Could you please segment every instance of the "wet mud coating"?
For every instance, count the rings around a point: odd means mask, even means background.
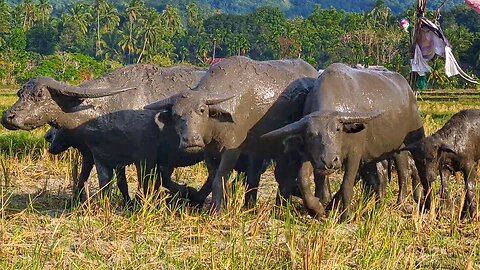
[[[156,100],[169,97],[181,91],[194,88],[206,72],[195,67],[187,66],[178,66],[163,68],[150,64],[136,64],[121,68],[94,80],[87,81],[77,86],[70,86],[45,77],[35,78],[25,83],[18,92],[19,100],[2,115],[2,125],[9,129],[18,129],[29,130],[48,124],[58,129],[67,136],[71,146],[78,148],[82,153],[85,161],[82,170],[80,182],[85,182],[91,168],[89,164],[94,163],[98,172],[100,187],[104,187],[111,179],[115,170],[122,170],[125,165],[134,163],[140,175],[140,165],[146,171],[153,169],[158,162],[171,159],[163,157],[159,161],[158,154],[160,148],[168,147],[177,150],[178,138],[173,129],[160,130],[155,122],[155,112],[142,110],[143,106]],[[187,188],[171,182],[169,177],[161,181],[166,187],[174,192],[188,193]],[[158,170],[158,178],[168,175],[169,167],[163,173],[163,167]],[[147,187],[147,178],[141,177],[145,191]],[[122,190],[125,200],[129,201],[128,193]],[[173,157],[180,151],[169,152]],[[158,164],[167,166],[171,164]]]
[[[298,179],[305,205],[311,214],[318,217],[324,215],[324,208],[310,192],[308,174],[312,165],[317,179],[343,168],[345,172],[340,191],[329,204],[328,209],[336,208],[342,203],[342,219],[348,218],[350,203],[352,198],[354,181],[360,166],[371,172],[376,171],[375,163],[391,156],[403,145],[424,138],[424,133],[422,123],[414,95],[407,82],[400,74],[387,71],[364,69],[355,69],[343,64],[332,64],[321,75],[308,95],[305,104],[304,117],[300,120],[264,135],[265,138],[289,137],[285,142],[294,141],[303,154],[303,162]],[[396,155],[398,172],[408,172],[408,157],[403,153]],[[405,173],[401,173],[399,183],[401,190],[405,185],[406,179]],[[381,192],[381,186],[377,183],[372,183],[377,192]],[[399,202],[403,200],[406,191],[400,191]]]
[[[297,120],[301,117],[305,98],[317,75],[317,71],[307,63],[301,60],[254,61],[245,57],[230,57],[211,67],[195,89],[152,104],[145,108],[165,112],[159,114],[159,119],[172,119],[176,130],[181,139],[179,146],[187,152],[205,151],[207,164],[218,158],[219,162],[215,167],[215,176],[205,184],[212,186],[213,207],[216,211],[220,211],[224,202],[224,192],[225,178],[234,166],[240,154],[244,153],[261,158],[274,158],[278,168],[284,168],[276,171],[276,178],[280,185],[280,194],[289,195],[296,185],[295,179],[296,173],[294,168],[299,159],[285,154],[282,139],[268,140],[261,140],[260,135]],[[248,185],[248,189],[255,189],[258,185],[258,179]]]
[[[464,176],[466,193],[462,211],[462,217],[466,217],[468,214],[473,215],[476,213],[475,188],[475,178],[477,173],[476,166],[477,162],[480,158],[480,110],[476,109],[467,109],[457,113],[439,130],[430,136],[425,138],[420,141],[407,145],[403,150],[407,150],[411,152],[416,164],[422,184],[425,190],[431,190],[431,185],[440,171],[442,186],[441,194],[442,198],[448,197],[447,190],[447,181],[450,175],[455,172],[462,172]],[[431,191],[426,195],[425,205],[428,210],[431,204]]]

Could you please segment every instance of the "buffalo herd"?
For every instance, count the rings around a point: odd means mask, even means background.
[[[466,193],[461,216],[476,214],[475,189],[476,163],[480,156],[480,110],[471,109],[458,112],[436,134],[426,137],[414,94],[407,81],[400,74],[383,69],[355,68],[340,63],[332,64],[321,73],[301,59],[260,61],[238,56],[227,58],[205,70],[195,67],[181,65],[165,68],[150,64],[129,65],[75,87],[47,77],[31,78],[18,92],[18,101],[2,114],[2,125],[11,130],[31,130],[47,124],[51,126],[44,138],[50,143],[49,152],[56,155],[72,147],[78,149],[83,158],[77,187],[79,199],[84,200],[83,189],[95,164],[101,189],[106,191],[112,179],[116,179],[126,206],[131,205],[125,173],[125,165],[134,164],[137,169],[139,192],[145,195],[156,192],[161,186],[198,208],[212,192],[212,212],[220,212],[225,207],[227,182],[232,169],[245,173],[246,188],[245,203],[249,208],[255,204],[261,175],[271,162],[275,163],[274,175],[278,183],[277,204],[294,196],[301,197],[308,213],[317,218],[323,217],[327,211],[340,210],[342,221],[350,215],[355,183],[362,179],[364,187],[374,192],[379,201],[385,196],[386,178],[382,168],[386,166],[389,176],[393,160],[398,174],[398,205],[404,204],[407,193],[407,180],[411,175],[414,199],[425,209],[431,208],[432,183],[440,173],[442,197],[447,193],[447,179],[453,172],[460,171],[464,173]],[[205,160],[208,176],[200,190],[173,181],[171,177],[174,168],[192,165]],[[338,191],[332,194],[328,175],[339,170],[345,171]],[[313,195],[311,188],[312,174],[315,186]]]

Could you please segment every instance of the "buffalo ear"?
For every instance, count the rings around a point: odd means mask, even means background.
[[[171,111],[169,110],[162,110],[156,114],[154,118],[155,122],[161,131],[162,130],[163,130],[165,126],[166,125],[171,123],[172,122],[172,118]]]
[[[438,151],[441,152],[445,152],[455,154],[457,153],[449,146],[443,143],[439,146]]]
[[[363,123],[344,123],[346,124],[342,124],[343,128],[343,131],[347,133],[357,133],[365,129],[366,127],[367,126]]]
[[[299,134],[293,134],[295,135],[290,135],[285,138],[282,143],[283,143],[284,147],[284,152],[286,153],[291,152],[296,150],[300,150],[301,151],[303,149],[304,143],[303,137]]]
[[[220,108],[216,106],[209,106],[209,117],[217,120],[220,122],[226,122],[233,123],[235,122],[231,113]]]

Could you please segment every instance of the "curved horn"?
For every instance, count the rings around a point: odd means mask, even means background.
[[[89,88],[76,86],[72,86],[67,84],[61,83],[57,81],[52,78],[47,77],[43,77],[38,79],[40,83],[41,82],[51,89],[51,90],[63,95],[72,97],[85,98],[97,98],[116,94],[130,90],[137,88],[135,87],[113,88],[102,89],[100,88]]]
[[[303,117],[303,118],[297,121],[287,125],[283,127],[272,131],[262,135],[261,136],[262,139],[271,139],[284,137],[288,135],[299,133],[304,130],[307,123],[308,119],[307,117]]]
[[[143,107],[143,109],[148,110],[159,111],[164,110],[168,110],[172,107],[176,100],[181,94],[178,94],[174,95],[165,99],[155,102],[154,102]]]
[[[365,113],[348,113],[340,112],[338,115],[338,121],[343,124],[362,123],[364,123],[368,121],[377,117],[381,116],[384,112],[372,111],[373,112]]]
[[[235,97],[235,95],[230,96],[225,98],[211,98],[207,97],[206,101],[205,99],[206,105],[213,105],[218,104],[231,99]]]

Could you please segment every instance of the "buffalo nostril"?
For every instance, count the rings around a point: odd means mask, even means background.
[[[339,157],[337,156],[333,159],[333,163],[337,163],[339,161]]]
[[[193,139],[195,142],[200,140],[200,136],[199,135],[195,135],[194,134]]]

